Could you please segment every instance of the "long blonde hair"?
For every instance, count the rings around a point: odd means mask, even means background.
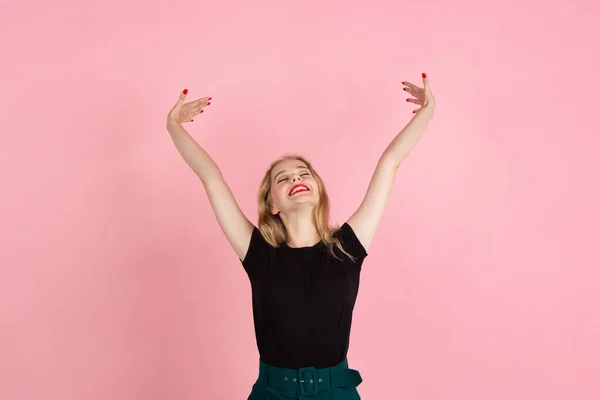
[[[319,196],[319,203],[314,207],[313,214],[313,221],[320,237],[322,242],[327,246],[329,251],[334,257],[339,259],[334,251],[334,246],[354,261],[356,258],[345,251],[340,241],[333,236],[341,227],[329,227],[329,199],[322,179],[305,157],[293,154],[288,154],[272,162],[265,174],[260,186],[258,197],[258,228],[266,241],[274,247],[278,247],[287,242],[287,232],[280,215],[273,215],[270,211],[270,206],[272,199],[270,194],[271,184],[271,173],[274,167],[281,162],[286,160],[293,159],[305,163],[318,184]]]

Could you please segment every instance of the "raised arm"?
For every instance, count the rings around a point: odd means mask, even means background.
[[[240,259],[244,259],[250,243],[253,226],[240,209],[218,166],[207,153],[189,134],[183,127],[182,123],[192,121],[193,117],[201,113],[209,103],[210,98],[203,98],[183,104],[188,90],[184,90],[180,95],[180,98],[167,117],[167,129],[176,147],[183,158],[201,180],[219,224],[228,241]]]
[[[433,96],[430,90],[427,77],[423,74],[423,89],[408,82],[401,82],[406,86],[405,90],[416,98],[406,100],[422,107],[412,112],[416,114],[412,119],[398,134],[382,154],[377,165],[364,198],[357,211],[347,221],[366,251],[369,247],[385,212],[395,178],[397,169],[419,140],[432,117],[435,104]]]

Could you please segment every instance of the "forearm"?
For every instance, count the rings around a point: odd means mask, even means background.
[[[188,133],[181,124],[177,123],[167,122],[167,129],[176,147],[185,161],[202,181],[204,184],[214,178],[222,177],[222,172],[218,166],[209,155]]]
[[[415,146],[422,136],[430,121],[433,116],[433,110],[424,106],[398,134],[382,154],[381,159],[394,164],[397,168],[401,164]]]

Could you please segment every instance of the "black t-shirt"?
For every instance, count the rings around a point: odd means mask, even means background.
[[[307,366],[326,368],[337,364],[345,358],[348,350],[353,310],[358,292],[361,267],[364,259],[368,254],[349,225],[345,222],[334,235],[341,241],[345,251],[357,258],[354,262],[334,246],[337,255],[342,261],[332,256],[326,246],[321,242],[313,246],[294,248],[284,244],[278,248],[269,245],[254,226],[248,251],[242,263],[251,283],[254,326],[258,350],[262,361],[278,367],[295,369]]]

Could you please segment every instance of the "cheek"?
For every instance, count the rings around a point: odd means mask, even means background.
[[[274,199],[279,200],[283,199],[287,197],[285,192],[285,188],[283,187],[277,187],[272,189],[272,197],[273,195]]]
[[[319,187],[317,181],[313,179],[311,185],[314,192],[318,195],[319,191]]]

